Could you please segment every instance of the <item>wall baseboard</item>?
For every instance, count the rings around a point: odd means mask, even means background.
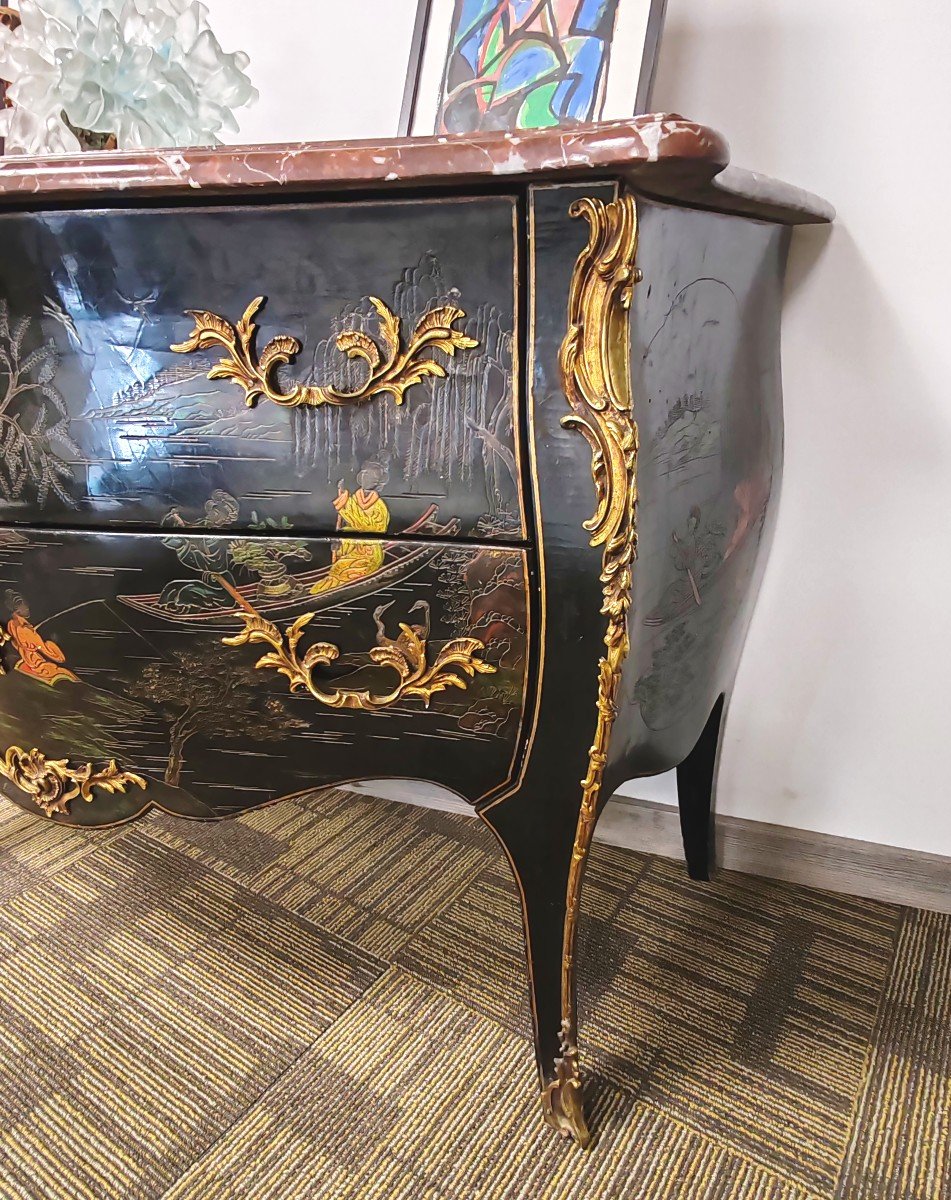
[[[951,913],[951,857],[867,842],[728,816],[716,818],[717,865],[723,868],[892,903]],[[677,859],[683,858],[678,811],[671,806],[617,794],[607,804],[596,829],[596,841]],[[464,802],[433,786],[404,781],[382,781],[351,785],[351,789],[363,794],[472,816],[472,810]]]

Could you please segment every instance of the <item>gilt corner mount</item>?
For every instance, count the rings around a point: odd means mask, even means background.
[[[97,770],[88,762],[78,767],[72,767],[67,759],[51,759],[36,748],[27,751],[12,745],[0,759],[0,774],[29,796],[46,816],[69,813],[71,802],[77,798],[92,803],[96,788],[112,793],[125,792],[130,785],[145,790],[148,785],[141,775],[120,768],[114,760],[110,760],[105,767]]]
[[[637,217],[634,197],[623,195],[609,202],[584,197],[570,205],[570,215],[587,219],[590,239],[576,261],[570,287],[567,331],[561,349],[559,364],[565,396],[573,412],[561,419],[564,426],[582,433],[591,447],[597,510],[584,524],[593,547],[602,546],[602,614],[606,616],[605,653],[600,659],[596,731],[589,755],[568,877],[562,968],[561,1057],[556,1060],[556,1075],[543,1092],[543,1111],[548,1124],[585,1147],[591,1142],[582,1106],[582,1086],[577,1041],[575,946],[582,877],[594,830],[623,665],[629,649],[627,622],[631,603],[632,569],[637,547],[636,527],[638,430],[634,419],[629,366],[630,345],[629,314],[633,287],[641,277],[634,264],[637,246]]]

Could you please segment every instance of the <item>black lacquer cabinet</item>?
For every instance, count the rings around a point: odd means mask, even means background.
[[[783,435],[777,334],[788,225],[831,216],[814,197],[728,171],[718,135],[675,118],[649,118],[602,130],[339,148],[329,146],[109,157],[0,164],[0,787],[11,801],[58,823],[99,827],[132,819],[154,805],[187,818],[222,818],[326,784],[393,776],[435,781],[465,798],[497,835],[512,867],[523,911],[544,1116],[558,1129],[586,1143],[575,1011],[575,933],[584,863],[601,804],[623,780],[677,767],[688,869],[698,879],[709,873],[711,796],[719,729],[753,599],[778,489]]]

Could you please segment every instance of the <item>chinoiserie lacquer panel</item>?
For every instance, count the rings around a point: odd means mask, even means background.
[[[632,295],[632,380],[640,439],[638,462],[638,557],[632,580],[631,650],[620,696],[625,714],[613,737],[613,763],[621,778],[674,767],[691,750],[719,694],[730,690],[768,545],[781,474],[783,424],[778,330],[788,232],[784,227],[640,202],[639,266],[644,276]]]
[[[366,203],[0,215],[0,521],[49,525],[275,529],[474,537],[486,541],[524,538],[517,423],[518,269],[514,199],[494,197]]]
[[[514,775],[520,742],[528,669],[527,554],[519,548],[394,540],[206,536],[184,531],[138,534],[8,530],[0,530],[0,788],[12,800],[77,823],[100,824],[127,819],[151,804],[188,816],[222,816],[328,783],[381,776],[432,779],[475,801],[503,787]],[[341,587],[334,580],[335,561],[356,550],[365,557],[363,578]]]

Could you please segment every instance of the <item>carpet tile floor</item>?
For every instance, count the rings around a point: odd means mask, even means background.
[[[340,789],[279,804],[222,824],[188,822],[155,813],[134,825],[92,834],[65,829],[0,804],[0,1199],[5,1200],[404,1200],[574,1200],[951,1200],[951,918],[726,872],[710,885],[690,884],[680,863],[596,844],[585,886],[580,969],[583,1051],[595,1147],[585,1154],[557,1138],[541,1124],[530,1044],[520,926],[514,887],[493,838],[473,819],[375,800]]]

